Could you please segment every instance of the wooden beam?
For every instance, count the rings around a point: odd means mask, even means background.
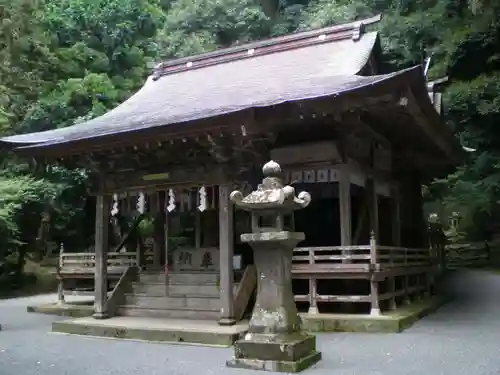
[[[200,184],[211,185],[216,185],[223,181],[226,175],[223,166],[213,164],[209,165],[201,166],[195,168],[183,167],[179,167],[168,169],[147,169],[143,170],[138,174],[136,170],[113,174],[108,174],[105,183],[101,191],[93,192],[95,194],[101,193],[110,194],[143,189],[154,188],[159,189],[174,186],[177,188],[182,187],[200,186]],[[163,178],[155,179],[145,179],[146,176],[157,175]]]

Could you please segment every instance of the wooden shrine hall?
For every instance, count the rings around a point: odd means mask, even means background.
[[[285,182],[310,193],[313,201],[286,225],[306,234],[306,240],[295,249],[293,270],[295,298],[300,309],[308,313],[343,312],[378,315],[431,294],[437,257],[427,246],[426,225],[422,208],[421,184],[455,166],[463,151],[433,105],[422,66],[395,72],[381,72],[380,35],[367,29],[381,19],[377,17],[299,33],[159,63],[140,90],[123,103],[102,116],[61,129],[1,138],[1,145],[45,165],[57,164],[70,168],[87,168],[94,179],[96,202],[95,254],[65,248],[60,261],[61,299],[64,278],[90,277],[95,280],[95,319],[119,315],[170,318],[210,319],[229,325],[243,318],[251,305],[257,278],[250,249],[239,242],[239,235],[250,230],[249,218],[231,207],[228,195],[236,188],[249,192],[262,180],[261,166],[272,159],[281,165]],[[148,237],[139,247],[124,238],[139,227]],[[133,224],[122,231],[118,221],[131,216]]]

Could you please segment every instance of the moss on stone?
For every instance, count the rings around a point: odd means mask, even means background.
[[[53,304],[48,304],[31,306],[27,306],[27,312],[32,313],[37,313],[78,318],[79,317],[90,317],[93,313],[93,306],[89,305],[77,304],[71,305],[67,304],[61,305],[55,303]]]
[[[406,306],[393,312],[385,314],[379,317],[375,316],[361,315],[322,314],[315,316],[307,314],[302,314],[303,329],[312,332],[354,332],[377,333],[398,333],[408,328],[420,319],[435,311],[448,300],[442,297],[433,297],[408,306]]]
[[[239,333],[200,332],[168,329],[163,330],[151,329],[126,328],[100,325],[91,325],[78,323],[71,321],[53,322],[52,327],[53,332],[91,336],[138,340],[157,342],[180,343],[215,346],[230,347],[239,337]]]

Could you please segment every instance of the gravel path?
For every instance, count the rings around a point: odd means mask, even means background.
[[[450,279],[445,287],[456,296],[454,301],[401,334],[322,334],[318,336],[318,345],[323,354],[323,360],[305,374],[315,375],[498,375],[500,371],[500,297],[500,275],[479,271],[456,272]],[[49,333],[51,322],[64,318],[26,313],[26,305],[55,299],[52,295],[0,301],[0,323],[4,326],[0,336],[0,375],[155,375],[256,374],[257,372],[225,368],[225,360],[232,356],[232,350],[148,343],[68,336]]]

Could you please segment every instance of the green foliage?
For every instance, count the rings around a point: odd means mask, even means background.
[[[142,238],[146,238],[152,236],[154,232],[155,226],[153,217],[147,216],[142,219],[137,228],[139,233],[142,237]]]
[[[455,211],[461,214],[460,229],[470,238],[482,240],[489,237],[496,229],[496,222],[500,217],[500,135],[495,127],[500,121],[500,74],[498,34],[500,36],[500,20],[497,16],[500,4],[484,5],[481,12],[467,13],[463,16],[463,24],[443,42],[448,52],[444,61],[452,83],[444,98],[446,119],[459,135],[464,144],[477,150],[469,155],[467,162],[453,174],[442,180],[436,181],[435,187],[448,211]]]
[[[37,229],[38,218],[44,208],[45,202],[58,196],[64,186],[59,183],[49,183],[45,180],[19,176],[14,178],[10,177],[0,176],[0,285],[7,286],[20,283],[24,264],[24,255],[27,251],[26,247],[30,245],[30,240],[36,237],[36,233],[32,232]]]
[[[324,27],[330,25],[354,20],[358,18],[362,18],[373,14],[372,10],[368,2],[359,1],[331,0],[313,0],[304,12],[300,24],[300,29],[308,29]]]
[[[269,36],[272,26],[271,20],[267,17],[259,4],[252,0],[177,0],[172,3],[166,16],[166,21],[163,29],[159,36],[159,41],[163,56],[185,56],[213,50],[218,47],[223,47],[245,42]]]

